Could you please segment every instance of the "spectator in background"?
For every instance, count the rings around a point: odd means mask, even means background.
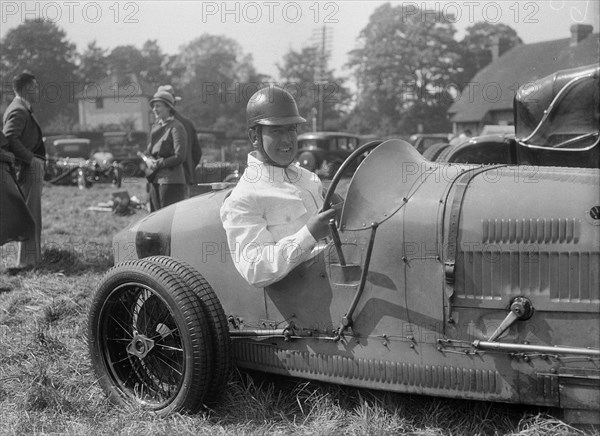
[[[161,90],[155,93],[150,103],[156,120],[152,127],[150,134],[150,142],[147,148],[149,158],[146,162],[149,172],[147,178],[149,182],[150,203],[151,211],[155,211],[185,198],[186,183],[183,165],[186,156],[187,138],[184,126],[174,118],[174,109],[175,99],[170,93]]]
[[[35,222],[26,204],[25,199],[17,183],[16,174],[14,168],[14,155],[8,151],[9,143],[4,135],[0,130],[0,246],[11,241],[21,241],[30,239],[34,236],[35,228]]]
[[[174,109],[174,118],[183,125],[186,131],[188,142],[186,156],[183,165],[186,182],[186,198],[189,198],[190,194],[190,185],[195,184],[195,169],[201,159],[202,152],[195,127],[193,122]],[[172,95],[176,105],[181,99],[181,97],[175,95],[174,88],[170,85],[162,85],[164,86],[159,86],[158,91],[165,91]]]
[[[35,224],[35,230],[33,236],[25,241],[20,243],[17,256],[17,268],[30,268],[41,262],[41,238],[42,218],[41,199],[44,176],[45,150],[41,127],[33,114],[32,101],[36,101],[39,89],[36,77],[28,73],[20,73],[13,81],[14,98],[4,113],[3,121],[4,125],[3,132],[8,142],[7,150],[13,154],[18,171],[17,180]]]

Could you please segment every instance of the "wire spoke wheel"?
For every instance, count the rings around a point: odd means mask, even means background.
[[[119,404],[136,404],[162,415],[174,412],[195,412],[201,407],[211,376],[212,347],[207,320],[195,294],[183,281],[161,266],[138,260],[116,266],[106,274],[94,298],[88,322],[89,347],[93,365],[101,385],[113,401]]]

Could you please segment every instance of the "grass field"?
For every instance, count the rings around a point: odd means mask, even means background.
[[[35,270],[12,275],[8,268],[14,264],[15,245],[7,243],[0,252],[0,435],[360,435],[553,435],[598,434],[596,428],[576,429],[553,417],[553,410],[498,404],[385,393],[237,371],[231,377],[221,403],[216,409],[193,415],[177,415],[161,419],[137,409],[125,409],[109,404],[92,374],[86,343],[86,317],[92,295],[103,273],[112,265],[111,238],[118,230],[148,213],[143,209],[130,216],[116,216],[109,212],[91,212],[85,208],[110,200],[114,187],[99,184],[85,191],[69,186],[45,186],[43,197],[43,264]],[[145,198],[145,186],[140,179],[127,179],[122,188],[141,199]]]

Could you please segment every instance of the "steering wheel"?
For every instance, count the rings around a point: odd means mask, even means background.
[[[321,212],[323,212],[331,208],[330,202],[341,179],[343,174],[348,167],[363,154],[370,151],[375,148],[383,142],[383,140],[374,140],[376,141],[371,141],[364,144],[352,152],[338,169],[332,179],[324,199],[324,203]]]

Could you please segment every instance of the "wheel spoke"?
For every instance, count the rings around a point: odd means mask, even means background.
[[[108,342],[123,342],[130,343],[132,339],[128,338],[121,338],[111,337],[107,337],[106,340]]]
[[[111,316],[112,319],[118,327],[120,327],[122,331],[126,333],[129,337],[130,338],[122,338],[125,340],[130,340],[133,338],[133,334],[131,333],[130,333],[129,329],[113,316]]]
[[[157,348],[161,348],[165,350],[169,350],[173,351],[182,352],[184,351],[183,348],[176,348],[171,346],[160,344],[156,344],[155,347]]]
[[[183,375],[182,372],[178,370],[168,362],[164,359],[159,356],[155,356],[157,360],[159,360],[161,361],[174,372],[181,376]]]
[[[156,341],[160,339],[167,339],[168,337],[173,335],[173,333],[175,333],[179,330],[176,328],[172,328],[174,329],[169,329],[164,335],[163,332],[157,331],[157,334],[149,338],[153,340]],[[165,324],[159,323],[160,324],[164,325]]]

